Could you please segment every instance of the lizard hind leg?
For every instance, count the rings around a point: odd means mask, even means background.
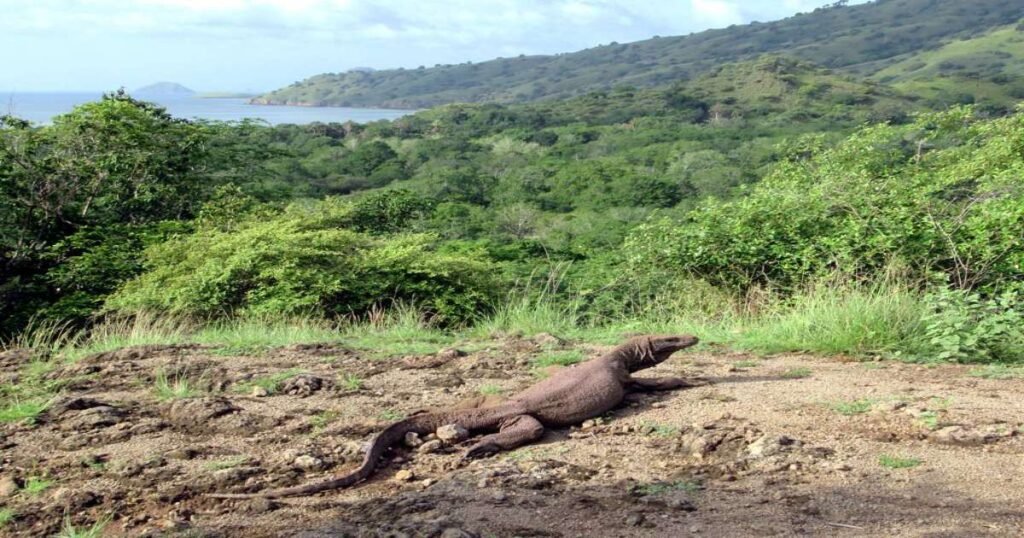
[[[478,458],[488,456],[504,450],[510,450],[539,439],[544,434],[544,426],[535,418],[529,415],[517,415],[503,420],[500,424],[498,433],[486,436],[470,448],[465,455],[466,459]]]

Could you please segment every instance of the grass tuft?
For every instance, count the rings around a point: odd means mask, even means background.
[[[980,368],[974,369],[969,372],[969,376],[987,379],[999,380],[1020,379],[1024,379],[1024,367],[1020,366],[1011,366],[1003,364],[992,364]]]
[[[155,373],[154,386],[154,392],[159,400],[163,401],[196,397],[201,393],[197,386],[184,376],[175,376],[169,379],[164,370],[160,369]]]
[[[479,389],[479,393],[486,396],[489,395],[499,395],[503,393],[505,389],[497,385],[488,384],[483,386]]]
[[[544,368],[552,366],[569,366],[581,362],[585,359],[585,355],[582,350],[573,350],[557,351],[544,353],[533,360],[533,364],[535,368]]]
[[[18,516],[12,509],[8,508],[0,508],[0,528],[4,527],[14,520]]]
[[[259,387],[265,390],[268,395],[274,394],[280,389],[280,385],[284,382],[303,373],[303,371],[298,369],[291,369],[286,371],[276,373],[266,376],[257,378],[241,383],[235,387],[235,391],[241,393],[247,393],[252,392],[254,388]]]
[[[786,379],[800,379],[810,377],[813,373],[811,369],[804,367],[798,367],[789,369],[782,373],[781,376]]]
[[[875,402],[874,400],[866,399],[859,399],[850,401],[832,403],[829,407],[833,410],[845,416],[851,416],[866,413],[871,409]]]
[[[37,496],[48,489],[54,484],[54,480],[50,480],[40,477],[29,477],[24,484],[21,491],[30,496]]]
[[[365,383],[364,380],[356,375],[347,372],[346,374],[339,376],[338,380],[342,387],[350,391],[358,391],[362,389]]]
[[[913,468],[921,465],[922,461],[916,458],[903,458],[884,454],[879,457],[880,466],[890,469],[904,469]]]
[[[244,456],[236,456],[228,459],[209,462],[204,465],[204,468],[210,471],[216,471],[234,468],[248,462],[248,458]]]
[[[109,515],[95,522],[89,527],[80,529],[74,526],[70,520],[70,516],[66,516],[61,531],[56,538],[101,538],[107,525],[108,525],[112,518]]]
[[[700,491],[702,487],[700,483],[692,481],[676,481],[674,482],[657,482],[646,484],[638,484],[630,487],[630,491],[643,495],[649,495],[651,496],[658,495],[673,491],[681,491],[692,494]]]
[[[299,343],[325,343],[340,341],[337,324],[310,317],[286,317],[252,316],[221,321],[210,324],[197,331],[191,338],[193,343],[217,346],[216,353],[224,355],[248,355],[264,353],[271,349]]]
[[[896,284],[885,283],[873,285],[822,285],[811,287],[787,300],[770,298],[768,311],[748,320],[748,325],[735,342],[740,347],[767,353],[798,352],[863,355],[894,353],[912,346],[910,341],[920,336],[922,312],[926,311],[920,295],[909,288]]]
[[[10,401],[4,407],[0,408],[0,423],[17,423],[22,422],[34,424],[37,417],[48,408],[52,400],[37,400],[17,401]]]

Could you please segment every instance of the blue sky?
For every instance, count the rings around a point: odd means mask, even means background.
[[[0,0],[0,50],[5,50],[0,76],[0,91],[58,91],[131,89],[156,81],[176,81],[198,90],[270,90],[318,73],[343,71],[355,67],[391,68],[485,60],[500,56],[568,52],[613,41],[626,42],[657,36],[677,35],[752,21],[769,21],[826,5],[825,0],[61,0]]]

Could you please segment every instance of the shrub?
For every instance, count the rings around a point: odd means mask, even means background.
[[[1024,255],[1024,181],[1024,159],[1024,114],[990,121],[977,121],[969,108],[955,108],[945,113],[921,115],[912,125],[866,127],[835,148],[823,150],[815,139],[806,141],[745,197],[732,201],[706,201],[680,222],[661,217],[635,229],[625,244],[632,265],[639,267],[672,267],[679,272],[695,274],[715,284],[741,289],[765,284],[790,288],[812,279],[838,271],[856,277],[877,275],[896,258],[919,270],[920,278],[937,272],[957,288],[989,291],[1007,286],[1020,286]]]
[[[336,316],[362,312],[385,301],[400,300],[414,303],[446,323],[461,323],[488,306],[497,289],[494,267],[483,256],[470,251],[451,254],[438,251],[435,236],[420,234],[378,238],[338,227],[351,217],[351,207],[345,204],[331,200],[305,207],[294,206],[278,217],[248,223],[231,233],[209,228],[147,249],[144,274],[129,282],[105,303],[108,309],[123,312],[146,311],[209,317],[231,314],[286,315],[311,313]]]

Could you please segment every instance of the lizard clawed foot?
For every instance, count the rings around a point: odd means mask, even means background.
[[[489,443],[479,443],[468,450],[463,457],[464,460],[478,459],[491,456],[501,451],[499,446]]]

